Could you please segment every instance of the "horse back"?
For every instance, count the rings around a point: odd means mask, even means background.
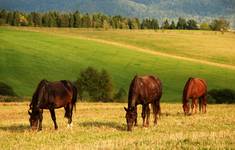
[[[69,81],[62,80],[64,81],[59,81],[51,82],[44,86],[45,90],[43,90],[43,96],[39,101],[39,107],[46,109],[48,109],[49,106],[50,108],[50,105],[53,105],[54,108],[59,108],[64,106],[70,103],[72,103],[73,93],[73,88]]]
[[[207,92],[207,85],[205,81],[205,80],[198,78],[189,78],[187,82],[186,83],[184,90],[184,99],[193,98],[197,98],[202,96],[206,94]]]
[[[132,105],[142,103],[149,103],[153,101],[153,100],[160,99],[162,94],[162,84],[159,78],[157,78],[153,76],[136,76],[132,81],[129,91],[129,99],[128,97],[129,104],[127,105]],[[135,99],[133,99],[133,97],[138,97]]]

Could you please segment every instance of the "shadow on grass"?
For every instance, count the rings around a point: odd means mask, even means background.
[[[184,113],[183,112],[171,113],[167,112],[163,112],[159,115],[162,117],[163,116],[184,116]]]
[[[11,125],[9,126],[0,126],[0,130],[6,131],[17,132],[24,132],[29,130],[29,126],[27,125]]]
[[[120,125],[119,123],[113,122],[108,122],[94,121],[88,121],[90,122],[85,122],[79,123],[79,126],[88,127],[96,127],[100,128],[103,127],[112,128],[120,131],[124,131],[126,130],[124,126]]]

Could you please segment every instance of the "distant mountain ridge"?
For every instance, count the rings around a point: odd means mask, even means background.
[[[153,18],[157,18],[161,20],[168,18],[171,19],[175,19],[179,17],[192,18],[202,21],[214,18],[224,17],[232,22],[232,25],[235,26],[235,0],[0,0],[0,9],[16,10],[27,11],[47,11],[51,10],[66,11],[74,11],[78,10],[82,12],[87,12],[91,13],[100,12],[110,15],[118,15],[135,17],[142,18],[150,17]]]

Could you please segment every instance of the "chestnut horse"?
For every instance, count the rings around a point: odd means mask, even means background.
[[[206,113],[207,97],[207,85],[204,79],[194,78],[190,77],[186,83],[183,92],[183,108],[185,115],[189,114],[190,108],[189,103],[189,99],[192,99],[191,108],[191,114],[193,114],[193,109],[195,113],[197,113],[198,105],[198,98],[199,100],[199,109],[201,113],[201,107],[203,113]],[[195,111],[194,109],[195,107]]]
[[[58,127],[56,122],[55,109],[59,108],[64,107],[65,111],[65,117],[68,118],[68,125],[70,128],[72,121],[72,117],[73,109],[76,105],[75,104],[77,100],[77,90],[75,86],[69,81],[64,80],[52,82],[50,82],[46,80],[42,80],[38,85],[37,89],[36,90],[33,95],[32,100],[29,106],[30,107],[28,112],[30,116],[30,127],[34,130],[39,129],[37,130],[42,130],[43,110],[44,109],[49,109],[50,111],[51,117],[54,123],[54,128],[57,129]]]
[[[131,83],[129,90],[128,101],[128,108],[124,107],[126,114],[127,130],[130,131],[132,130],[132,127],[135,121],[135,127],[137,124],[137,105],[140,104],[142,105],[142,110],[143,126],[145,127],[149,126],[149,123],[150,111],[149,105],[151,102],[152,106],[154,115],[154,124],[157,125],[157,115],[160,114],[160,99],[162,95],[162,84],[159,78],[152,76],[145,76],[139,77],[141,76],[135,76]],[[146,117],[147,114],[147,119]]]

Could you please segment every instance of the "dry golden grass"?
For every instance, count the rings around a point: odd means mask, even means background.
[[[162,115],[159,120],[159,123],[157,127],[153,127],[153,119],[151,114],[151,122],[149,128],[141,128],[142,120],[140,116],[141,107],[139,107],[139,113],[138,122],[139,126],[134,128],[133,132],[126,132],[125,113],[123,107],[127,104],[117,103],[78,103],[76,113],[74,113],[73,122],[73,128],[69,130],[66,126],[67,119],[63,118],[64,110],[60,109],[56,110],[57,121],[59,128],[56,132],[53,128],[53,124],[48,111],[44,111],[43,131],[39,132],[33,132],[29,130],[28,113],[27,115],[28,103],[0,103],[0,141],[1,149],[235,149],[235,105],[208,105],[208,114],[198,114],[185,117],[182,112],[181,104],[172,104],[162,103]]]

